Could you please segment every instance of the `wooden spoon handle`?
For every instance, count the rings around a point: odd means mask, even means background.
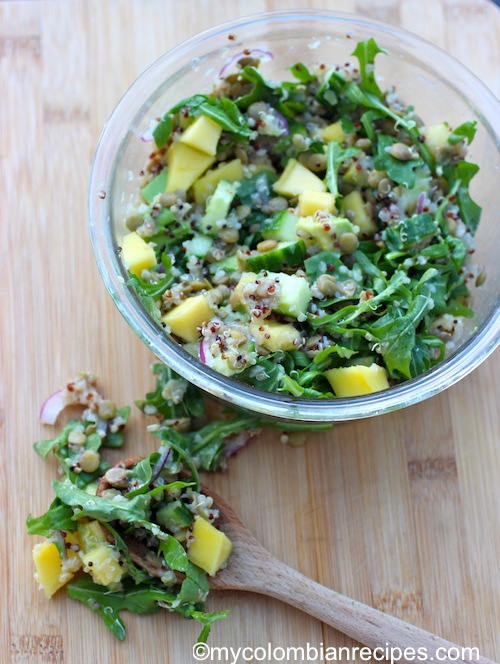
[[[342,595],[317,583],[285,565],[275,558],[270,559],[265,573],[256,578],[254,591],[279,599],[304,611],[368,647],[372,650],[377,649],[378,660],[383,658],[382,652],[386,650],[390,659],[391,648],[399,648],[394,655],[394,661],[415,663],[421,661],[428,661],[467,664],[495,664],[490,660],[479,655],[476,648],[463,648],[413,625]]]

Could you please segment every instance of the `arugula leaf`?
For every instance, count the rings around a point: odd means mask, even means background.
[[[180,591],[174,604],[174,606],[185,604],[196,604],[205,600],[209,592],[209,581],[206,573],[198,567],[188,561],[187,567],[185,571],[186,577],[182,583]]]
[[[204,411],[204,404],[202,394],[197,388],[178,375],[169,367],[161,363],[154,363],[151,370],[156,377],[155,390],[147,393],[144,399],[136,400],[137,407],[144,412],[155,415],[161,414],[164,420],[174,420],[189,417],[200,417]],[[171,392],[167,389],[172,380],[177,388],[184,391],[182,398],[177,404],[171,399]]]
[[[455,164],[446,166],[443,170],[445,175],[449,182],[451,187],[458,184],[456,195],[458,207],[459,207],[462,220],[474,235],[476,231],[481,217],[482,209],[471,197],[469,191],[469,185],[472,179],[479,170],[479,165],[464,161],[460,161]]]
[[[158,149],[162,148],[167,142],[171,134],[173,129],[173,125],[171,117],[170,112],[166,112],[162,117],[159,123],[157,124],[152,133],[155,143]]]
[[[307,85],[308,84],[316,81],[318,77],[310,73],[306,66],[303,63],[299,62],[290,67],[291,73],[302,83]]]
[[[134,465],[134,478],[139,482],[139,486],[126,494],[126,498],[129,499],[148,492],[152,477],[151,457],[147,456]]]
[[[51,451],[67,446],[69,435],[74,428],[80,424],[79,420],[73,419],[68,422],[68,423],[56,437],[52,439],[39,441],[35,442],[33,446],[35,450],[42,458],[46,458]]]
[[[421,142],[421,136],[417,126],[414,120],[403,116],[397,115],[375,95],[367,91],[362,90],[359,86],[352,82],[347,84],[345,93],[347,98],[355,104],[380,111],[386,117],[393,119],[396,125],[401,127],[406,131],[413,141],[423,160],[433,173],[435,170],[435,161],[425,142]]]
[[[382,232],[382,237],[387,247],[391,251],[411,250],[415,246],[436,236],[438,229],[431,215],[427,213],[422,214],[400,220],[395,226],[389,227]]]
[[[73,518],[73,510],[57,497],[51,504],[48,511],[44,514],[38,517],[34,517],[30,514],[26,521],[28,534],[33,535],[40,535],[49,538],[53,532],[62,530],[73,532],[77,529],[77,525]]]
[[[409,379],[412,377],[410,367],[412,360],[412,354],[415,346],[416,328],[420,321],[433,305],[432,299],[429,294],[418,294],[408,311],[406,315],[396,320],[390,330],[386,333],[381,341],[381,351],[388,369],[392,375],[397,372]]]
[[[158,553],[162,555],[168,566],[173,570],[181,572],[187,572],[190,564],[185,550],[181,543],[176,540],[173,536],[168,535],[167,539],[161,541],[160,544]]]
[[[118,448],[123,445],[124,439],[123,431],[121,430],[115,432],[108,432],[104,438],[102,442],[103,446],[109,448]],[[117,414],[124,420],[125,424],[127,423],[130,415],[131,410],[130,406],[125,406],[117,409]]]
[[[405,161],[399,160],[392,156],[388,150],[391,146],[397,142],[397,139],[391,136],[383,135],[378,135],[377,142],[377,155],[374,162],[374,167],[378,170],[385,170],[387,174],[393,181],[410,189],[414,188],[416,177],[416,171],[424,165],[421,159],[412,159]]]
[[[123,641],[126,635],[125,626],[119,615],[120,611],[125,610],[141,615],[152,613],[159,609],[159,602],[170,604],[176,599],[176,594],[159,587],[144,583],[136,585],[132,580],[126,579],[123,583],[123,589],[119,591],[111,591],[106,586],[96,585],[88,574],[74,579],[67,584],[66,588],[69,596],[84,603],[101,616],[105,624],[115,635],[119,640]]]
[[[461,142],[465,139],[470,146],[475,136],[477,125],[477,121],[469,121],[464,123],[459,126],[449,135],[448,140],[448,144],[453,145]]]
[[[205,624],[197,640],[198,644],[206,643],[210,633],[211,625],[215,622],[226,617],[230,611],[226,610],[214,613],[208,613],[190,608],[187,613],[190,617],[203,624]]]
[[[362,87],[369,92],[382,99],[382,93],[375,79],[374,65],[376,55],[380,53],[387,54],[386,50],[379,47],[373,38],[366,41],[359,42],[352,54],[357,57],[360,65],[361,81]]]
[[[346,160],[356,155],[362,151],[357,148],[349,147],[344,150],[337,141],[330,141],[327,146],[327,167],[325,179],[329,191],[337,198],[340,196],[338,189],[338,170],[341,164]]]
[[[77,519],[86,516],[91,517],[105,523],[116,520],[126,523],[138,523],[149,527],[150,523],[148,516],[148,510],[151,497],[142,495],[136,496],[130,499],[125,499],[117,501],[107,499],[101,496],[92,496],[77,487],[68,480],[62,482],[55,480],[53,484],[54,491],[59,499],[65,504],[77,510],[72,518]]]

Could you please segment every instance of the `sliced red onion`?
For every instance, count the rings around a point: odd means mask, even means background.
[[[283,130],[283,135],[285,136],[289,136],[289,125],[287,120],[285,116],[278,111],[274,110],[274,116],[276,120],[276,125],[279,129]]]
[[[273,56],[271,52],[258,48],[237,53],[229,59],[226,62],[222,68],[219,73],[219,77],[222,78],[225,76],[226,72],[242,58],[247,57],[257,58],[261,61],[266,62],[273,59]]]
[[[154,465],[152,469],[152,474],[150,484],[153,484],[159,476],[164,467],[166,462],[171,454],[171,448],[167,445],[161,449],[160,455],[158,459]]]
[[[418,197],[417,206],[416,210],[417,214],[421,214],[423,210],[425,202],[426,195],[425,192],[421,192]]]
[[[249,429],[241,431],[226,438],[226,442],[224,450],[224,455],[227,457],[234,455],[244,447],[246,446],[249,441],[261,432],[261,429],[257,428],[253,429]]]
[[[68,405],[65,396],[65,389],[63,388],[54,393],[46,399],[41,408],[39,415],[39,421],[43,424],[53,425],[64,408]]]
[[[202,363],[206,364],[210,366],[211,362],[214,359],[210,350],[210,345],[208,340],[204,338],[200,343],[199,348],[199,357]]]
[[[151,128],[146,129],[140,136],[140,140],[143,142],[147,143],[155,141],[154,140],[153,133],[153,128],[149,127]]]

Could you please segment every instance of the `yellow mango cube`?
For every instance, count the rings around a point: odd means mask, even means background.
[[[214,157],[179,141],[172,144],[167,153],[166,157],[169,170],[168,173],[166,191],[168,193],[173,192],[179,189],[187,191],[193,184],[215,161]]]
[[[110,543],[104,543],[91,550],[83,556],[84,571],[90,573],[95,583],[105,586],[118,583],[122,578],[125,572],[124,568],[120,563],[120,553]]]
[[[36,570],[35,577],[42,587],[47,598],[51,597],[74,576],[75,572],[81,567],[81,563],[77,557],[77,553],[70,548],[67,549],[67,559],[63,562],[59,554],[57,547],[54,542],[48,540],[41,543],[37,543],[32,550],[32,555]],[[67,533],[65,540],[68,544],[79,546],[79,539],[77,533]]]
[[[344,212],[351,211],[353,214],[353,223],[359,227],[359,231],[358,235],[361,237],[370,237],[374,235],[377,230],[377,225],[371,216],[368,214],[360,191],[354,190],[342,199],[343,207]]]
[[[312,216],[317,210],[333,213],[336,211],[335,202],[335,197],[331,192],[326,192],[306,190],[299,195],[298,215],[299,217]]]
[[[257,321],[252,321],[249,326],[249,331],[257,345],[264,347],[271,352],[275,352],[279,350],[287,351],[296,350],[301,344],[302,334],[291,324],[285,324],[270,320],[266,322],[259,320]]]
[[[194,540],[187,550],[187,554],[189,561],[196,565],[212,576],[226,563],[232,551],[232,542],[226,535],[200,516],[196,516],[194,522],[192,533]]]
[[[340,120],[336,122],[329,125],[321,130],[321,134],[324,141],[328,142],[331,141],[335,141],[341,143],[346,140],[346,134],[341,124]]]
[[[200,115],[195,120],[182,134],[180,138],[180,142],[213,157],[216,153],[217,147],[222,131],[222,127],[205,115]]]
[[[178,305],[174,307],[162,317],[162,321],[168,326],[173,334],[188,342],[196,342],[199,338],[199,333],[198,328],[202,323],[211,319],[213,315],[213,309],[206,297],[202,294],[196,296],[190,297],[183,301]]]
[[[297,196],[306,191],[326,192],[326,184],[318,176],[294,159],[290,159],[279,179],[273,184],[273,188],[276,193],[283,196],[292,197]]]
[[[122,249],[121,254],[121,259],[125,268],[140,278],[143,269],[152,269],[157,264],[155,252],[153,246],[147,242],[134,231],[125,235],[121,244]]]
[[[242,181],[245,176],[242,164],[239,159],[235,159],[229,162],[223,162],[215,168],[209,171],[202,177],[195,182],[193,186],[193,190],[195,202],[201,204],[205,203],[208,197],[212,195],[216,188],[218,183],[223,180],[230,182]]]
[[[374,363],[370,366],[358,365],[331,369],[325,372],[325,376],[331,385],[334,392],[337,397],[351,397],[369,394],[389,388],[386,369]]]

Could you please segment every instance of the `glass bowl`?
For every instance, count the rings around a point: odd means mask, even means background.
[[[498,175],[500,171],[500,104],[481,82],[461,64],[433,45],[402,30],[354,15],[320,11],[286,11],[255,15],[217,26],[187,40],[164,55],[144,72],[123,96],[102,132],[93,163],[89,193],[89,225],[95,257],[105,285],[119,310],[135,332],[157,357],[189,381],[210,394],[234,406],[275,418],[316,422],[344,421],[372,416],[402,408],[432,396],[455,383],[472,370],[494,350],[500,339],[500,317],[499,296],[500,262],[496,256],[500,243]],[[272,52],[274,58],[262,65],[263,75],[278,79],[291,76],[286,68],[300,60],[308,67],[322,62],[329,66],[350,60],[356,42],[371,38],[389,52],[389,57],[377,57],[377,73],[387,85],[395,84],[399,95],[412,105],[428,126],[446,120],[454,127],[468,120],[477,120],[477,133],[467,158],[482,167],[480,173],[472,182],[471,195],[484,209],[476,240],[475,261],[488,272],[486,282],[472,294],[475,315],[464,339],[456,350],[440,364],[418,377],[383,391],[360,397],[325,399],[306,399],[264,392],[215,372],[191,356],[149,316],[132,288],[126,286],[127,275],[119,258],[120,239],[126,231],[125,222],[127,206],[137,193],[137,176],[151,150],[151,144],[140,140],[148,131],[152,119],[161,115],[176,102],[197,92],[210,92],[222,68],[245,49],[261,49]]]

